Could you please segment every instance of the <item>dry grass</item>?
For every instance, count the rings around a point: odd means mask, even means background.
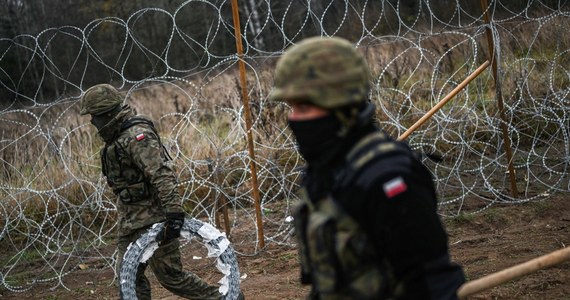
[[[184,80],[148,82],[133,89],[126,99],[137,111],[154,119],[166,145],[174,156],[181,181],[212,180],[221,189],[246,191],[251,187],[239,183],[247,182],[248,170],[243,169],[248,144],[244,134],[245,120],[236,66],[222,67],[202,76]],[[0,157],[3,185],[10,188],[3,190],[3,198],[21,205],[24,214],[49,214],[54,208],[30,209],[50,202],[40,193],[30,197],[8,196],[23,191],[44,191],[57,190],[57,196],[73,203],[83,203],[94,188],[85,182],[97,182],[100,175],[98,151],[102,144],[86,117],[78,115],[78,102],[63,102],[49,107],[4,113],[0,119],[3,130]],[[396,135],[411,125],[486,59],[487,49],[483,34],[472,40],[461,34],[434,35],[421,37],[412,36],[390,40],[386,38],[371,41],[360,48],[369,61],[373,78],[372,101],[378,104],[377,117],[389,133]],[[560,129],[547,119],[562,118],[563,108],[542,112],[545,118],[537,119],[534,100],[551,101],[554,93],[552,86],[566,90],[570,83],[565,67],[569,62],[569,56],[562,52],[570,43],[568,35],[557,34],[557,40],[550,37],[550,32],[563,32],[570,20],[565,19],[544,24],[538,37],[533,36],[537,29],[533,23],[520,23],[500,31],[502,44],[502,90],[506,103],[519,102],[513,118],[523,137],[552,134]],[[253,129],[257,159],[277,168],[290,171],[299,164],[300,157],[292,150],[293,142],[288,138],[285,120],[287,106],[264,102],[271,88],[273,61],[269,61],[248,72],[248,92],[254,125]],[[497,113],[494,89],[496,84],[488,71],[473,83],[442,111],[447,118],[461,120],[461,137],[451,134],[458,131],[443,132],[435,123],[428,123],[422,128],[424,135],[436,141],[434,146],[444,152],[451,150],[449,141],[487,141],[491,135],[485,124],[470,122],[470,111],[492,115]],[[181,193],[200,199],[210,197],[212,188],[203,187],[181,187]],[[266,189],[273,184],[271,179],[261,178],[259,183]],[[263,176],[272,177],[274,170],[260,170]],[[391,119],[396,118],[402,127],[396,127]],[[217,180],[212,179],[212,171],[220,175]],[[553,75],[545,80],[544,73]]]

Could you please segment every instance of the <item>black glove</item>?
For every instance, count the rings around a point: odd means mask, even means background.
[[[166,220],[164,225],[164,229],[158,234],[157,239],[160,243],[161,242],[165,243],[173,239],[180,237],[180,233],[184,222],[184,218],[185,214],[182,212],[175,213],[166,213]]]

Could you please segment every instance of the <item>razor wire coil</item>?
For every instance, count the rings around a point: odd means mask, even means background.
[[[216,267],[223,275],[219,282],[221,284],[219,288],[220,293],[224,299],[230,300],[234,300],[238,298],[240,291],[240,273],[236,255],[228,239],[219,231],[212,226],[199,220],[193,218],[191,219],[186,219],[181,230],[181,236],[189,241],[193,238],[199,238],[204,244],[208,250],[208,257],[216,257],[217,262]],[[119,283],[121,299],[128,300],[136,300],[136,280],[137,270],[140,263],[145,263],[153,254],[158,247],[157,236],[164,228],[164,223],[157,223],[138,239],[129,245],[124,255],[122,264],[119,275]]]
[[[552,195],[570,193],[570,43],[567,32],[570,16],[567,1],[535,0],[522,1],[495,0],[485,9],[472,10],[472,2],[422,0],[413,12],[404,16],[405,1],[367,1],[347,0],[317,1],[264,1],[244,16],[244,56],[217,51],[219,44],[233,42],[234,31],[225,12],[227,1],[188,0],[171,10],[144,7],[123,18],[113,16],[97,18],[83,27],[67,26],[40,29],[38,34],[21,32],[12,37],[0,37],[0,237],[0,249],[4,255],[0,269],[0,286],[11,292],[25,292],[40,284],[67,289],[66,280],[86,261],[114,271],[114,233],[117,229],[116,198],[109,190],[99,165],[100,140],[86,117],[78,116],[79,98],[91,84],[92,76],[103,74],[124,93],[125,101],[142,113],[151,115],[173,159],[179,181],[177,185],[188,213],[212,223],[220,216],[217,205],[226,199],[234,250],[237,255],[254,255],[260,252],[249,167],[251,161],[243,143],[247,134],[235,69],[241,58],[246,64],[251,103],[261,206],[266,241],[280,245],[294,246],[290,218],[304,162],[296,151],[295,141],[285,124],[287,106],[266,101],[272,84],[272,64],[287,48],[309,35],[349,37],[369,62],[372,77],[370,99],[377,107],[378,124],[394,137],[402,133],[489,55],[485,31],[491,30],[500,78],[497,87],[490,72],[483,73],[407,139],[412,149],[441,155],[443,162],[424,161],[433,174],[439,198],[439,213],[444,217],[481,213],[497,204],[512,204],[546,200]],[[511,195],[501,126],[507,126],[511,140],[519,195]],[[154,48],[142,33],[152,32],[138,25],[157,17],[166,29],[163,43]],[[187,27],[185,15],[198,8],[203,9],[207,36],[200,37]],[[179,48],[197,59],[176,63],[170,51]],[[495,94],[498,86],[503,95],[506,120],[499,118]],[[138,78],[127,71],[135,65],[150,65]],[[447,2],[451,13],[445,18],[437,14],[436,6]],[[14,64],[26,67],[22,73],[9,72]],[[58,88],[51,94],[42,94],[51,84]],[[109,36],[117,37],[118,42],[107,46]],[[483,18],[485,11],[492,17],[488,25]],[[75,47],[64,47],[62,39]]]

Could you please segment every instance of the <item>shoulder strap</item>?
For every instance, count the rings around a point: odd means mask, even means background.
[[[129,128],[139,124],[144,124],[149,126],[150,128],[154,133],[158,139],[160,145],[164,151],[164,152],[166,156],[167,160],[172,160],[172,158],[164,145],[161,141],[160,136],[157,131],[155,127],[153,122],[149,119],[145,117],[141,116],[133,116],[122,123],[121,126],[120,130],[121,132]]]
[[[100,154],[101,166],[102,170],[102,174],[105,176],[107,176],[107,160],[106,156],[107,154],[107,150],[108,146],[106,145],[101,149]]]
[[[154,126],[154,123],[150,120],[144,117],[140,116],[135,116],[128,119],[121,124],[120,132],[121,130],[121,132],[133,126],[140,124],[145,124],[149,126],[153,131],[158,136],[156,129]]]
[[[390,139],[383,131],[375,131],[359,141],[346,156],[344,165],[335,176],[335,189],[345,187],[351,183],[354,178],[363,166],[375,159],[389,155],[400,153],[411,155],[411,151],[407,144]]]

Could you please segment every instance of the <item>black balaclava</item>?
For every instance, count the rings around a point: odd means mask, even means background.
[[[328,115],[315,119],[300,121],[289,121],[289,126],[296,138],[299,153],[304,157],[308,164],[317,164],[323,160],[327,153],[337,146],[342,142],[343,138],[338,135],[342,125],[336,117],[332,114],[328,114]]]
[[[289,126],[296,138],[299,152],[305,159],[309,165],[317,167],[331,163],[347,147],[346,143],[350,142],[354,139],[356,132],[371,124],[374,111],[374,105],[365,101],[355,106],[348,106],[332,110],[328,115],[315,119],[299,121],[288,121]]]
[[[92,115],[91,122],[97,129],[99,131],[109,124],[110,121],[117,115],[121,108],[121,105],[116,105],[114,108],[107,112],[100,114],[96,115]]]
[[[93,115],[91,119],[91,123],[97,128],[99,134],[103,140],[107,143],[111,142],[118,131],[120,126],[119,122],[123,115],[128,111],[131,111],[128,105],[120,106],[122,105],[117,105],[115,108],[108,112],[98,115]]]
[[[365,102],[355,106],[349,106],[333,110],[328,115],[316,119],[301,121],[289,121],[289,125],[297,140],[299,152],[307,162],[306,173],[302,182],[306,187],[312,201],[317,201],[330,193],[335,181],[334,177],[338,167],[343,164],[344,156],[361,137],[374,130],[373,117],[375,106],[371,103]]]

